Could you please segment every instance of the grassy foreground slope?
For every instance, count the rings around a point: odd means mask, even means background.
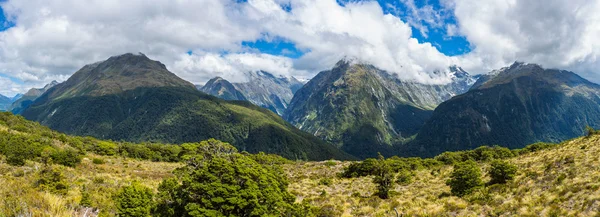
[[[394,167],[402,169],[394,174],[395,180],[407,173],[411,174],[409,179],[395,185],[389,199],[381,199],[375,195],[376,189],[372,176],[361,177],[341,175],[354,165],[367,163],[331,161],[317,162],[288,162],[282,165],[287,177],[287,190],[295,196],[297,204],[310,211],[293,216],[395,216],[394,209],[407,216],[597,216],[600,212],[600,135],[596,134],[556,144],[535,144],[521,150],[510,150],[493,147],[469,151],[445,153],[432,159],[408,158],[390,158],[386,160]],[[89,138],[67,136],[8,113],[0,113],[0,216],[81,216],[82,212],[95,213],[91,216],[115,216],[117,212],[116,196],[123,187],[138,183],[150,189],[158,196],[160,182],[174,177],[172,171],[185,165],[186,154],[191,144],[181,146],[158,144],[117,143]],[[462,197],[453,196],[446,184],[454,168],[453,163],[470,159],[477,160],[477,166],[482,169],[484,182],[489,181],[490,160],[500,158],[517,166],[517,176],[506,184],[488,185]],[[87,194],[88,199],[84,206],[83,199]],[[273,165],[273,161],[262,163]],[[160,202],[155,195],[154,202]]]
[[[394,207],[402,214],[410,216],[599,216],[600,209],[600,136],[594,136],[577,138],[549,148],[507,159],[507,161],[516,165],[518,169],[515,179],[507,184],[487,186],[461,198],[451,195],[449,187],[445,184],[453,170],[453,166],[449,165],[413,171],[414,175],[411,184],[395,186],[391,199],[383,200],[373,195],[377,190],[370,177],[350,178],[338,178],[337,174],[343,171],[344,166],[349,166],[350,162],[307,162],[286,165],[286,170],[290,179],[290,191],[297,196],[297,202],[303,201],[320,208],[332,216],[395,216]],[[478,162],[485,175],[490,169],[488,162]],[[489,177],[482,177],[484,181],[489,181]]]

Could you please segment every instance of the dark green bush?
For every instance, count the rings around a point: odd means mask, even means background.
[[[450,152],[445,152],[433,158],[447,165],[450,165],[471,160],[476,161],[489,161],[497,159],[505,159],[516,156],[510,149],[504,147],[496,146],[491,147],[487,146],[482,146],[473,150]]]
[[[54,164],[55,163],[60,164],[65,166],[74,167],[81,162],[81,158],[82,158],[77,151],[73,150],[74,149],[66,148],[68,149],[58,150],[54,151],[51,155]]]
[[[131,185],[122,187],[117,194],[115,200],[117,208],[117,212],[119,216],[130,217],[146,217],[150,216],[153,205],[153,194],[151,189],[138,183],[139,182],[133,182]]]
[[[38,178],[36,182],[36,185],[39,189],[48,191],[55,194],[59,194],[63,195],[67,194],[69,189],[69,185],[64,176],[60,170],[51,166],[47,166],[42,169],[38,175]]]
[[[84,186],[83,185],[81,192],[81,197],[79,205],[85,207],[92,207],[92,203],[89,192],[88,192],[86,187]]]
[[[355,162],[351,163],[348,167],[345,168],[341,175],[341,176],[346,178],[359,177],[372,175],[377,163],[376,159],[369,158],[361,162]]]
[[[463,196],[472,192],[475,188],[483,186],[483,183],[481,179],[481,170],[475,161],[470,160],[470,161],[463,162],[456,164],[450,178],[446,183],[451,189],[452,194],[459,196]]]
[[[105,162],[103,159],[99,158],[93,158],[92,161],[93,164],[104,164]]]
[[[394,174],[391,166],[390,166],[388,161],[386,161],[382,155],[379,155],[378,159],[376,162],[375,166],[373,182],[377,185],[377,190],[376,195],[382,199],[389,199],[389,191],[393,188],[394,180]]]
[[[159,191],[157,199],[158,204],[155,215],[162,216],[279,216],[296,213],[298,207],[294,205],[295,197],[287,191],[288,183],[284,174],[272,169],[274,167],[264,165],[243,154],[236,153],[235,149],[229,145],[215,140],[211,140],[197,145],[188,145],[182,149],[188,153],[186,166],[176,171],[178,179],[168,179],[163,181],[159,187]],[[189,152],[199,153],[191,156]]]
[[[106,155],[110,156],[115,155],[118,153],[118,145],[113,142],[107,141],[97,141],[96,140],[95,145],[92,150],[95,153],[101,155]]]
[[[491,166],[489,174],[491,178],[489,184],[504,184],[508,182],[509,181],[513,180],[517,172],[517,168],[516,166],[505,161],[497,160],[496,160],[491,163]]]
[[[330,186],[333,182],[334,181],[330,178],[321,178],[319,181],[319,185],[321,185]]]

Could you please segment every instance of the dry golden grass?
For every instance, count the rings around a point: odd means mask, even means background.
[[[102,156],[88,154],[77,167],[71,168],[53,164],[61,170],[64,175],[69,186],[69,192],[65,195],[59,195],[37,189],[35,185],[39,173],[45,165],[30,161],[23,167],[10,166],[0,159],[0,216],[73,216],[80,209],[81,191],[84,185],[91,196],[92,205],[100,210],[101,214],[113,216],[115,211],[113,196],[121,186],[127,185],[136,180],[149,187],[155,189],[163,178],[171,176],[171,171],[183,165],[176,163],[169,163],[142,161],[127,158]],[[95,158],[103,159],[105,164],[95,164],[91,161]]]
[[[375,196],[375,187],[370,177],[354,178],[338,178],[337,176],[350,162],[329,161],[325,162],[298,162],[283,166],[290,181],[289,190],[297,196],[297,202],[306,202],[325,211],[331,216],[395,216],[394,208],[406,216],[600,216],[600,136],[593,136],[589,138],[580,138],[572,140],[553,148],[520,156],[509,160],[520,169],[514,181],[504,185],[489,186],[463,198],[450,196],[450,188],[444,184],[452,171],[452,166],[445,166],[438,169],[417,171],[411,183],[404,186],[396,184],[391,199],[383,200]],[[30,161],[23,167],[8,166],[0,156],[0,216],[73,216],[80,208],[81,190],[84,184],[91,196],[92,205],[102,211],[101,215],[114,216],[115,212],[113,197],[120,187],[136,180],[149,187],[155,189],[163,178],[171,176],[171,171],[183,165],[178,163],[166,163],[143,161],[120,157],[111,157],[88,154],[77,167],[72,168],[56,165],[64,174],[70,187],[67,195],[58,195],[35,188],[35,183],[42,168],[42,164]],[[488,163],[480,163],[482,169],[485,175],[489,167]],[[95,164],[91,161],[95,158],[103,159],[105,164]],[[490,180],[485,176],[484,181]]]
[[[394,207],[402,214],[410,216],[600,216],[600,135],[587,138],[583,137],[566,142],[557,147],[520,156],[509,160],[518,166],[519,172],[514,181],[507,184],[490,186],[463,198],[449,196],[450,188],[444,184],[452,171],[452,166],[446,166],[439,169],[417,171],[412,183],[405,186],[396,185],[391,199],[383,200],[375,196],[375,186],[369,177],[345,179],[336,177],[349,162],[339,162],[334,166],[329,166],[324,162],[311,162],[286,165],[285,169],[291,183],[289,189],[297,198],[298,202],[304,201],[314,206],[332,210],[333,216],[395,216]],[[328,186],[318,184],[322,178],[329,178],[334,181]],[[480,163],[484,175],[490,166],[485,163]],[[486,176],[483,181],[489,181]]]

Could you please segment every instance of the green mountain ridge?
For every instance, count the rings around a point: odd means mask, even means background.
[[[231,143],[242,151],[275,153],[291,159],[302,159],[321,160],[333,158],[340,159],[351,159],[352,157],[311,135],[298,130],[270,111],[245,102],[225,101],[200,92],[190,83],[179,78],[170,72],[159,62],[150,60],[144,55],[125,54],[117,57],[112,57],[105,61],[85,66],[65,82],[52,88],[40,97],[21,114],[27,119],[37,121],[53,129],[70,134],[107,139],[137,142],[148,141],[178,144],[188,142],[194,142],[214,138]]]
[[[360,158],[373,157],[379,152],[389,155],[392,145],[404,142],[418,131],[423,123],[428,119],[431,112],[414,106],[400,100],[381,83],[376,74],[378,70],[372,66],[363,64],[355,64],[342,60],[331,70],[321,72],[307,83],[304,87],[297,91],[286,112],[284,118],[299,128],[336,145],[343,150]]]
[[[571,72],[553,69],[546,69],[534,64],[517,63],[482,77],[467,93],[455,97],[439,105],[434,112],[430,120],[423,126],[415,140],[401,151],[401,155],[433,156],[445,151],[473,149],[482,145],[499,145],[511,148],[520,148],[528,144],[539,142],[558,142],[583,135],[586,126],[600,128],[600,86],[592,83]]]
[[[87,65],[82,68],[70,77],[67,81],[56,86],[49,96],[51,99],[75,97],[78,96],[98,96],[114,94],[140,87],[183,87],[195,89],[194,85],[178,77],[174,74],[167,70],[165,65],[157,61],[151,60],[143,54],[134,54],[129,53],[111,57],[105,61]]]

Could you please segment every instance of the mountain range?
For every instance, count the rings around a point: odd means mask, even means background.
[[[377,68],[372,65],[358,62],[348,59],[342,59],[330,70],[321,72],[312,79],[295,94],[284,117],[289,122],[301,129],[334,144],[343,150],[360,158],[373,157],[380,153],[390,154],[393,145],[406,143],[414,136],[429,118],[433,109],[440,103],[453,96],[464,93],[476,80],[466,72],[458,67],[452,67],[453,82],[445,85],[429,85],[402,81],[397,76]]]
[[[245,74],[247,81],[243,82],[232,83],[220,77],[216,77],[208,81],[205,85],[198,88],[199,90],[217,97],[228,100],[240,100],[249,101],[257,105],[268,109],[280,115],[283,115],[296,91],[304,85],[294,77],[290,77],[276,76],[265,71],[252,71]]]
[[[0,111],[10,111],[10,108],[11,104],[20,99],[23,95],[21,94],[17,94],[13,97],[8,97],[1,94],[0,95]]]
[[[1,111],[5,111],[9,108],[12,103],[12,99],[6,96],[0,94],[0,109]]]
[[[481,77],[467,93],[457,96],[439,105],[426,123],[419,132],[417,138],[400,155],[432,156],[445,151],[450,151],[471,149],[484,145],[498,145],[511,148],[520,148],[535,142],[558,142],[583,135],[586,127],[600,128],[600,85],[592,83],[569,71],[554,69],[547,69],[535,64],[517,63],[493,72]]]
[[[329,70],[322,71],[305,84],[292,77],[276,76],[264,71],[253,71],[246,74],[247,81],[232,83],[220,77],[215,77],[202,86],[185,81],[169,71],[166,66],[141,54],[125,54],[84,66],[63,83],[52,82],[43,88],[32,89],[17,100],[4,97],[0,98],[15,113],[59,131],[71,134],[123,141],[142,142],[185,143],[215,138],[231,143],[242,151],[275,153],[291,159],[345,159],[374,157],[378,154],[409,156],[433,156],[443,152],[471,149],[484,145],[498,145],[513,148],[519,148],[535,142],[559,142],[582,135],[586,126],[600,128],[600,86],[590,82],[569,71],[544,68],[535,64],[518,63],[483,75],[471,75],[458,66],[451,66],[443,72],[451,81],[446,84],[425,84],[400,79],[399,76],[366,63],[345,58],[339,61]]]
[[[195,142],[214,138],[234,144],[239,150],[255,153],[260,152],[275,153],[291,159],[352,159],[353,157],[311,135],[297,129],[269,110],[241,101],[225,101],[198,91],[195,86],[172,73],[161,63],[150,59],[142,54],[125,54],[118,56],[113,56],[106,60],[85,66],[76,72],[66,81],[51,88],[33,102],[22,114],[27,119],[36,121],[53,129],[70,134],[122,141],[178,143]]]
[[[52,81],[44,86],[43,88],[32,88],[12,103],[8,110],[15,114],[19,114],[24,110],[29,107],[30,104],[36,99],[51,88],[57,85],[59,83],[56,81]]]

